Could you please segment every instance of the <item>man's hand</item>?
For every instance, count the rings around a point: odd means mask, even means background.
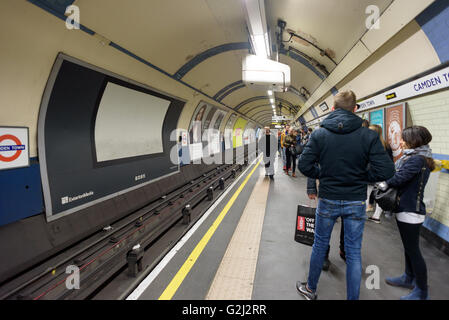
[[[316,194],[308,194],[308,198],[311,200],[316,200],[317,196]]]

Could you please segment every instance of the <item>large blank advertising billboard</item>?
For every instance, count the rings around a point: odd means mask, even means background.
[[[100,102],[95,124],[95,141],[97,162],[107,161],[139,156],[155,154],[163,152],[162,135],[162,128],[167,110],[171,102],[151,95],[134,90],[109,82],[106,87]]]
[[[176,130],[178,119],[185,102],[125,78],[70,57],[60,54],[55,63],[44,93],[39,116],[38,135],[39,157],[47,220],[50,221],[138,188],[179,171],[179,166],[171,161],[170,152],[177,142],[170,140],[170,133]]]

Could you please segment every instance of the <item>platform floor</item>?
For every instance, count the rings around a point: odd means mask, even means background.
[[[295,284],[297,280],[305,281],[307,277],[311,248],[293,241],[297,204],[311,204],[306,194],[306,178],[298,173],[296,178],[284,175],[280,157],[276,164],[276,173],[274,181],[270,181],[265,175],[263,166],[255,164],[249,168],[216,206],[203,220],[188,239],[184,239],[181,245],[174,249],[134,292],[128,299],[233,300],[304,300],[296,291]],[[397,300],[401,296],[407,294],[409,290],[388,286],[384,281],[386,277],[400,275],[404,269],[403,248],[394,219],[383,218],[381,225],[366,221],[362,251],[362,264],[365,271],[369,265],[378,265],[380,272],[380,289],[368,290],[364,283],[370,274],[365,273],[362,280],[360,300]],[[344,262],[339,256],[339,240],[340,224],[338,220],[332,235],[330,259],[332,263],[329,271],[322,273],[318,287],[318,299],[323,300],[346,300],[346,267]],[[422,238],[420,245],[428,267],[430,295],[431,299],[449,299],[449,257]]]

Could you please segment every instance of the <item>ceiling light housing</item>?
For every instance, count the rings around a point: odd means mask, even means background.
[[[291,84],[291,78],[290,67],[287,65],[255,55],[248,55],[243,59],[242,66],[242,77],[243,83],[250,87],[254,87],[257,89],[271,90],[275,92],[285,92]]]

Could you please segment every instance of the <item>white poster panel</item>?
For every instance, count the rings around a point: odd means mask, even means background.
[[[25,167],[29,167],[29,135],[28,128],[24,127],[0,127],[0,170],[11,169]]]
[[[224,135],[225,145],[225,149],[228,149],[233,148],[233,126],[235,121],[237,117],[235,114],[232,114],[228,120],[228,121],[226,125]]]
[[[162,135],[162,128],[167,111],[171,102],[151,95],[109,82],[107,85],[100,103],[95,124],[95,141],[97,161],[100,162],[159,153],[163,152]]]
[[[202,143],[193,143],[195,144],[190,144],[189,147],[191,161],[193,161],[201,159],[203,156],[203,147]]]

